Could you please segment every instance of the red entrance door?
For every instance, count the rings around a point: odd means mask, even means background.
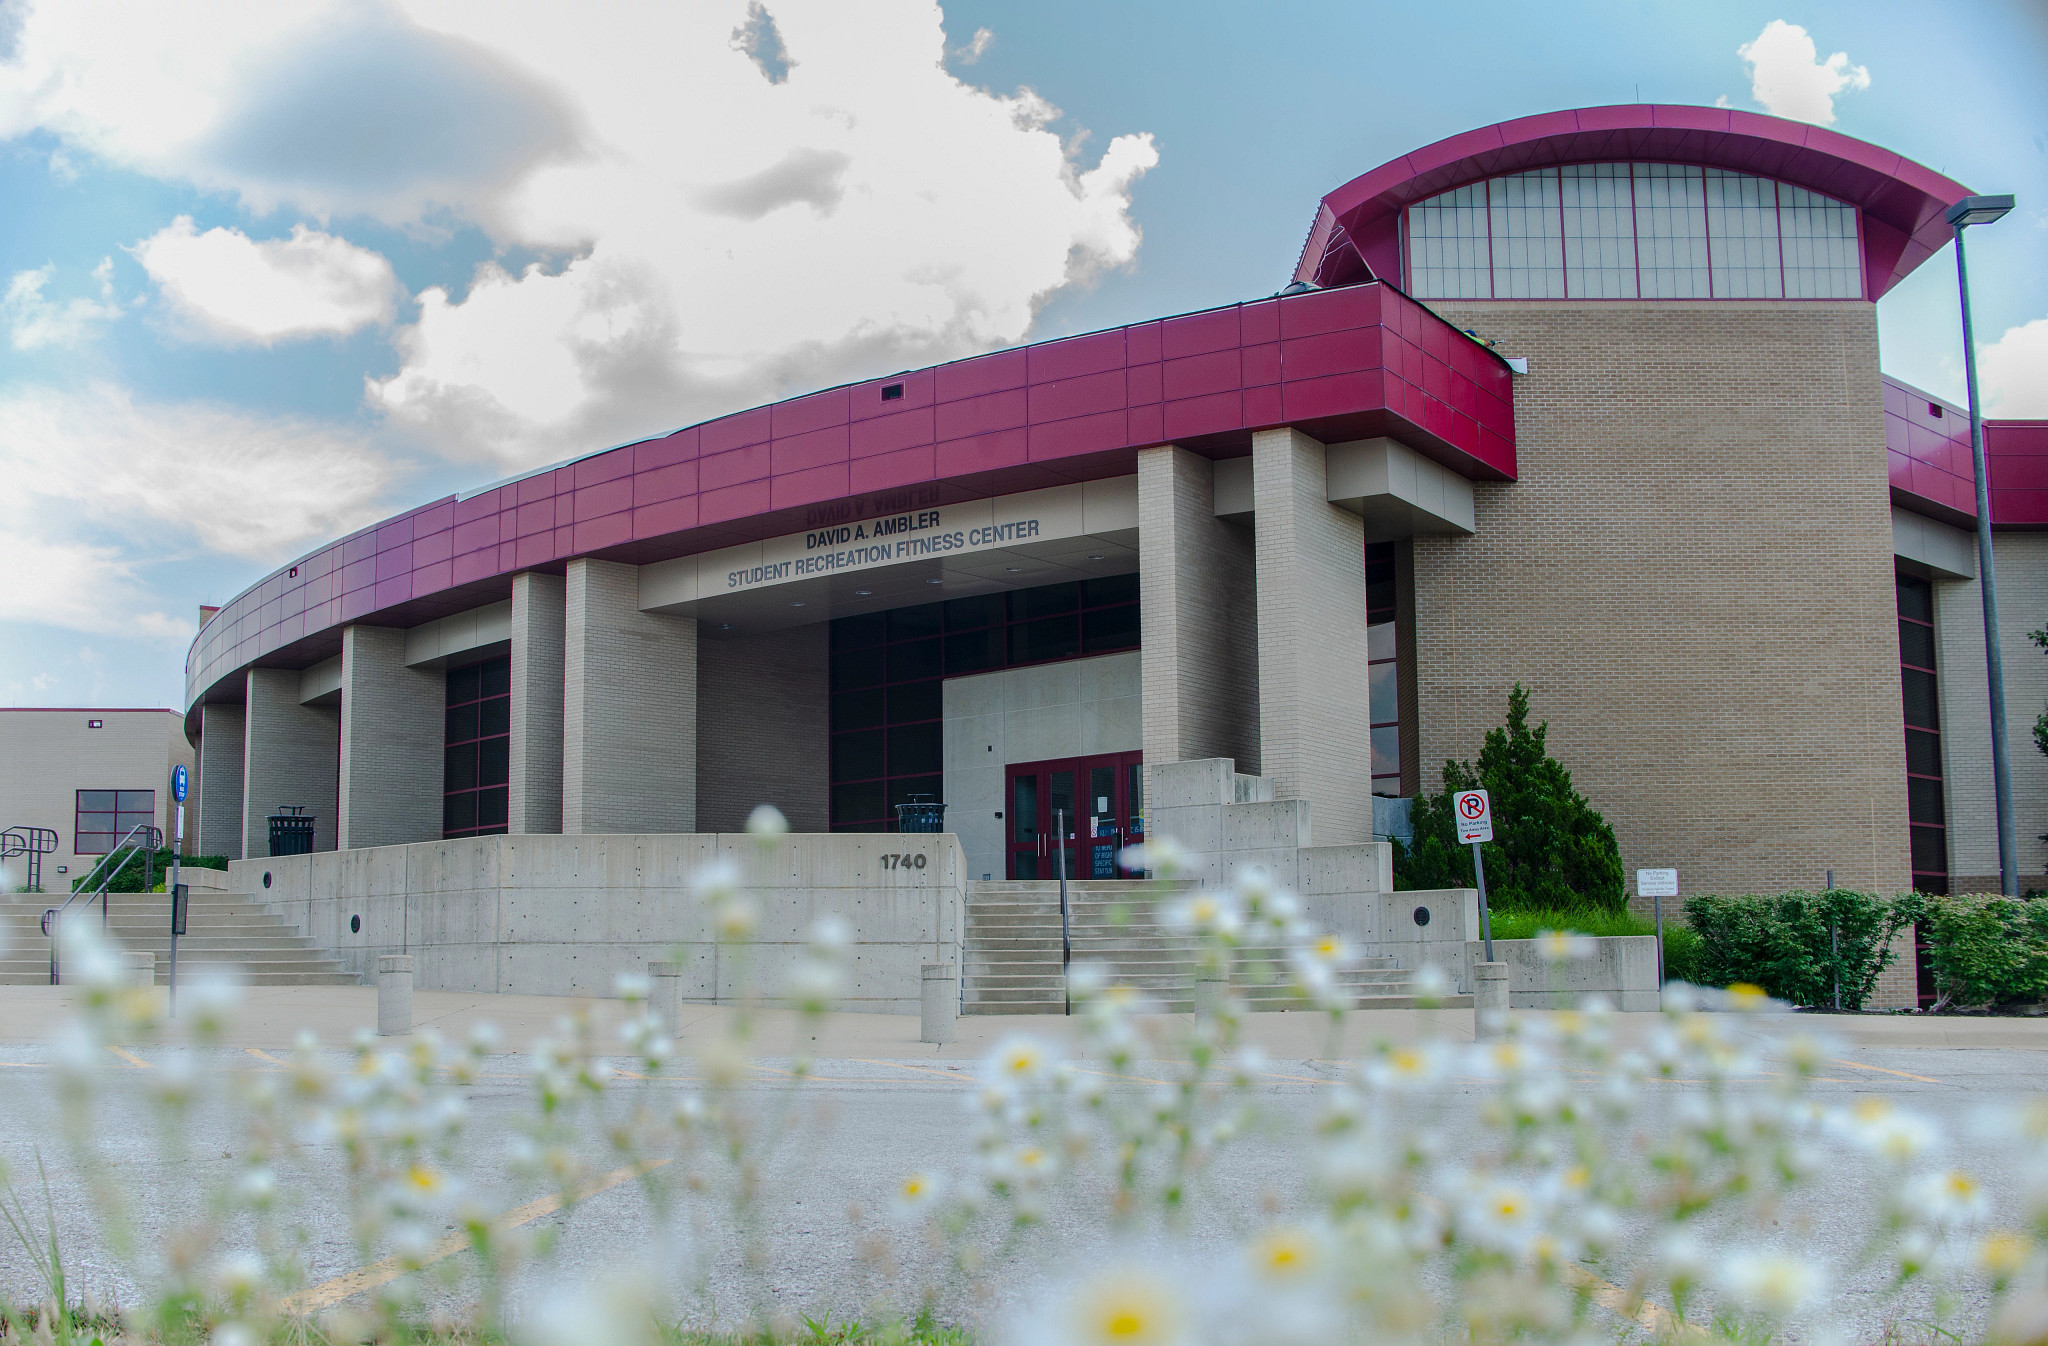
[[[1119,864],[1119,851],[1144,840],[1142,754],[1134,752],[1010,765],[1007,769],[1006,811],[1009,860],[1007,876],[1013,879],[1048,879],[1060,877],[1060,851],[1065,850],[1067,877],[1075,879],[1137,877]]]

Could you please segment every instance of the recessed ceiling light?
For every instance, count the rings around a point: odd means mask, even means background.
[[[804,601],[792,601],[789,605],[796,608],[800,608],[806,605]]]
[[[1006,573],[1020,573],[1021,569],[1020,567],[1011,566],[1005,568]]]
[[[943,578],[932,578],[925,581],[928,585],[939,585],[943,583]]]
[[[731,631],[732,627],[730,623],[722,623],[718,629]]]
[[[1090,561],[1101,561],[1105,559],[1105,556],[1101,554],[1092,554],[1087,557]]]
[[[869,596],[872,594],[872,590],[868,589],[858,589],[854,592],[859,596]]]

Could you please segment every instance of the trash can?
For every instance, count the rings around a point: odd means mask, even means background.
[[[305,813],[305,806],[281,805],[279,813],[268,816],[269,854],[273,857],[312,853],[315,817]]]
[[[943,820],[946,804],[932,801],[930,796],[912,795],[909,802],[896,805],[900,833],[939,833],[943,831]]]

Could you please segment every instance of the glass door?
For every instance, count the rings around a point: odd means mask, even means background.
[[[1060,850],[1066,848],[1066,875],[1071,879],[1137,877],[1120,866],[1120,850],[1143,839],[1141,753],[1128,753],[1010,765],[1007,771],[1008,876],[1013,879],[1054,879],[1060,876]]]

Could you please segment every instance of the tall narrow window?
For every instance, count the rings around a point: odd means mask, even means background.
[[[1637,298],[1636,251],[1630,173],[1628,164],[1567,165],[1561,172],[1564,259],[1572,296],[1586,298]]]
[[[1401,795],[1401,747],[1400,734],[1395,543],[1375,543],[1366,546],[1367,690],[1373,794],[1392,796]]]
[[[1796,187],[1779,186],[1779,220],[1784,250],[1785,293],[1788,298],[1861,298],[1862,288],[1855,208]]]
[[[1941,746],[1932,585],[1925,580],[1901,574],[1897,578],[1898,619],[1909,812],[1911,866],[1916,890],[1930,893],[1947,893],[1949,884],[1942,750]]]
[[[447,671],[444,741],[444,838],[505,833],[508,829],[510,657],[501,657]]]
[[[1777,184],[1767,179],[1709,168],[1704,175],[1713,291],[1715,298],[1779,298],[1783,296],[1778,227]]]
[[[1703,174],[1699,168],[1680,164],[1634,164],[1633,179],[1641,298],[1706,298],[1710,291]]]
[[[1490,185],[1491,205],[1493,292],[1496,298],[1564,298],[1565,286],[1557,171],[1547,169],[1495,179]]]
[[[1409,210],[1411,281],[1418,295],[1445,298],[1492,298],[1486,183],[1480,182],[1440,195]]]

